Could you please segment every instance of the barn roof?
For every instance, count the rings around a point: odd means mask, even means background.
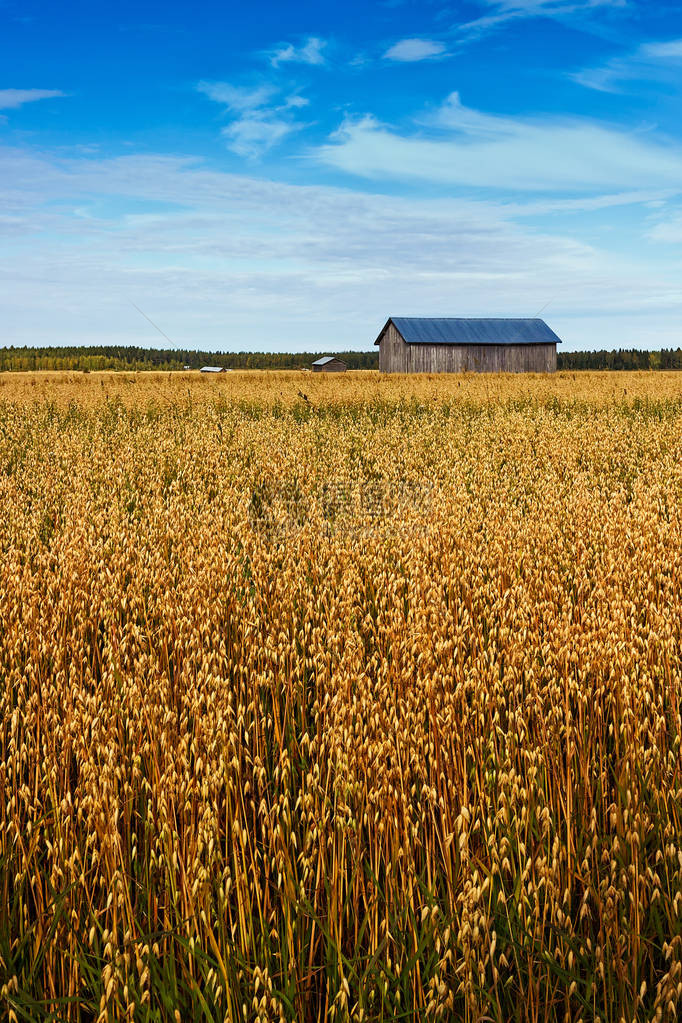
[[[407,344],[535,344],[560,343],[560,339],[543,320],[535,318],[436,318],[390,317],[375,342],[377,345],[390,322],[394,325]]]
[[[327,357],[323,357],[319,359],[312,363],[312,365],[317,365],[321,366],[336,361],[341,362],[343,361],[333,356],[329,356]]]

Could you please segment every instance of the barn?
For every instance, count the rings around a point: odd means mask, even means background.
[[[561,340],[542,319],[496,318],[436,318],[390,317],[374,343],[379,346],[379,368],[381,372],[408,373],[473,372],[555,372],[557,363],[556,346]]]
[[[313,362],[311,367],[313,372],[345,372],[347,368],[346,364],[341,360],[331,356],[323,357]]]

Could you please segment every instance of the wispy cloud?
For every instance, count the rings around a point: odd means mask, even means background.
[[[298,63],[316,66],[324,65],[325,61],[324,51],[326,46],[326,41],[318,37],[310,36],[299,46],[289,43],[285,44],[270,53],[269,58],[273,68],[285,63]]]
[[[399,41],[389,48],[384,55],[384,59],[401,62],[416,62],[441,57],[446,54],[446,48],[443,43],[425,38],[407,38]]]
[[[682,189],[682,146],[586,119],[551,117],[525,118],[501,117],[464,107],[457,93],[453,93],[434,115],[423,119],[413,132],[401,132],[370,117],[346,121],[317,152],[317,158],[326,164],[355,175],[371,179],[421,180],[452,186],[508,192],[548,192],[569,195],[607,190]]]
[[[201,82],[197,86],[197,90],[212,100],[224,106],[228,114],[234,115],[230,123],[223,127],[221,133],[229,148],[241,157],[256,159],[280,143],[289,135],[301,129],[303,125],[296,119],[294,112],[308,106],[308,100],[295,93],[282,98],[277,86],[270,83],[261,83],[253,87],[237,86],[224,82]]]
[[[585,87],[598,91],[613,93],[622,91],[624,84],[629,81],[658,80],[672,74],[679,80],[679,69],[682,64],[682,38],[667,41],[651,42],[640,45],[635,51],[623,57],[617,57],[598,67],[583,69],[570,75],[574,80]]]
[[[321,186],[295,186],[209,170],[197,160],[159,155],[133,155],[115,158],[85,158],[0,148],[0,193],[9,223],[4,226],[7,253],[0,267],[0,301],[7,344],[84,343],[96,333],[102,343],[151,344],[142,320],[130,310],[129,299],[139,297],[151,316],[160,311],[176,344],[205,347],[314,349],[321,331],[332,332],[339,345],[369,346],[388,312],[398,308],[438,314],[530,315],[552,296],[552,323],[567,342],[580,346],[642,343],[637,313],[647,313],[647,337],[660,345],[672,337],[682,308],[678,284],[680,270],[668,261],[656,267],[618,251],[606,253],[556,230],[538,230],[516,222],[513,212],[491,202],[387,196]],[[26,237],[40,231],[41,245],[26,245]],[[92,207],[89,218],[82,217],[84,196]]]
[[[578,14],[584,16],[599,9],[616,8],[626,8],[629,0],[478,0],[490,12],[459,26],[460,32],[466,35],[479,35],[496,28],[505,23],[515,20],[533,18],[563,19]]]
[[[293,121],[259,111],[249,115],[244,115],[223,129],[222,134],[229,148],[242,157],[256,159],[280,143],[293,132],[300,130],[301,126]]]
[[[682,245],[682,210],[678,209],[671,213],[669,211],[665,218],[657,220],[651,227],[647,233],[647,237],[652,241],[675,245]]]
[[[11,88],[9,89],[0,90],[0,109],[16,109],[28,103],[46,99],[63,97],[67,94],[59,90],[27,89],[17,89]]]
[[[264,107],[278,91],[274,85],[267,83],[262,83],[252,87],[246,86],[235,86],[229,83],[201,81],[197,86],[197,91],[205,95],[210,99],[225,106],[229,111],[239,113]]]
[[[682,39],[671,40],[644,44],[641,49],[644,56],[648,58],[664,60],[682,60]]]

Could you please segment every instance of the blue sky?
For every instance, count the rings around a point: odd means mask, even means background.
[[[327,350],[370,347],[387,315],[543,315],[571,349],[682,346],[682,3],[645,3],[638,0],[472,0],[466,3],[402,0],[248,4],[121,1],[115,4],[0,0],[0,345],[166,344],[132,305],[140,306],[178,346],[222,350]]]

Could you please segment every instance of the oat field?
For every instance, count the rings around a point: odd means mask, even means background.
[[[301,373],[228,374],[208,381],[195,374],[62,374],[0,376],[0,1018],[15,1021],[394,1021],[639,1021],[675,1019],[682,989],[682,374],[558,374],[553,377],[386,378],[369,372],[322,379]]]

